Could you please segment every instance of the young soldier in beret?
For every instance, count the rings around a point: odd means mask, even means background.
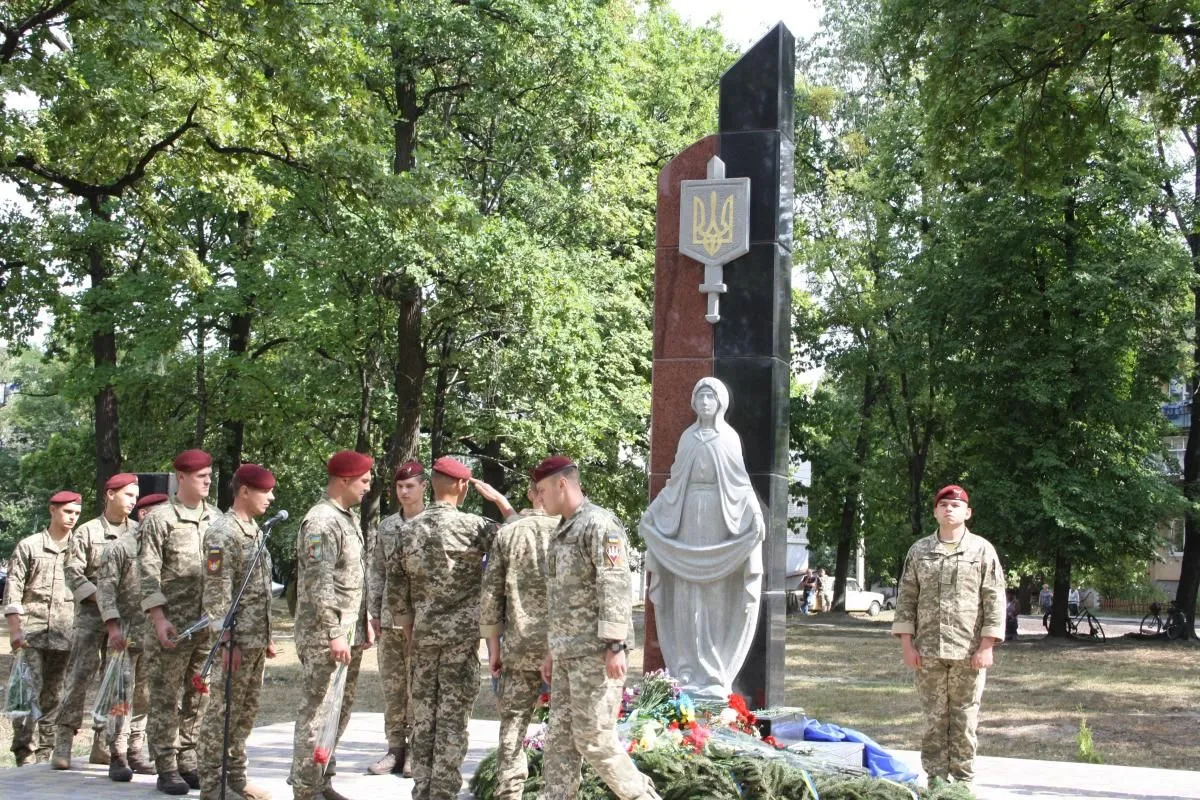
[[[153,775],[157,771],[148,757],[146,731],[149,702],[148,681],[143,660],[145,637],[148,628],[141,607],[141,594],[136,568],[140,539],[136,525],[103,550],[96,582],[97,605],[106,628],[109,648],[115,652],[127,650],[133,681],[131,695],[132,713],[118,719],[111,741],[109,776],[114,781],[130,781],[133,774]],[[155,506],[168,501],[168,495],[155,493],[139,497],[132,516],[139,520]]]
[[[154,508],[140,524],[139,535],[138,573],[142,598],[141,604],[151,623],[145,646],[150,701],[149,736],[158,776],[157,789],[165,794],[180,795],[200,786],[196,748],[199,724],[207,697],[193,686],[191,678],[201,671],[211,645],[211,633],[207,628],[196,632],[188,639],[177,641],[178,633],[201,618],[204,563],[202,543],[206,530],[220,512],[206,501],[212,480],[211,455],[201,450],[186,450],[173,461],[179,487],[171,500]]]
[[[546,513],[562,516],[550,544],[547,587],[549,652],[542,666],[543,679],[551,683],[551,719],[544,761],[545,800],[573,800],[578,796],[583,758],[620,800],[658,800],[651,780],[639,772],[614,733],[626,670],[626,652],[632,640],[632,579],[628,563],[628,541],[623,527],[612,513],[591,503],[583,494],[576,465],[564,456],[550,456],[535,469],[534,476]]]
[[[97,603],[95,581],[104,549],[134,526],[129,516],[138,498],[139,491],[136,474],[121,473],[109,478],[105,485],[104,512],[99,516],[74,529],[65,574],[67,585],[76,600],[75,628],[63,699],[60,706],[52,767],[61,770],[70,769],[73,738],[82,724],[85,697],[96,673],[107,638]],[[108,765],[111,758],[104,726],[94,726],[93,746],[89,762]]]
[[[42,762],[49,760],[54,741],[54,730],[73,634],[74,605],[65,580],[65,567],[68,555],[69,538],[81,512],[81,496],[74,492],[62,490],[49,499],[50,524],[47,530],[27,537],[18,542],[9,563],[5,597],[5,612],[12,652],[26,648],[25,658],[31,670],[42,718],[35,722],[30,718],[14,723],[12,751],[18,767],[35,760]]]
[[[363,650],[373,643],[374,632],[366,622],[366,550],[356,509],[371,486],[372,457],[349,450],[337,452],[327,463],[328,483],[322,499],[307,512],[301,524],[297,542],[297,607],[295,619],[296,646],[303,673],[303,701],[295,726],[291,781],[294,800],[313,800],[319,793],[326,800],[345,800],[331,787],[330,778],[335,772],[336,757],[332,751],[325,766],[314,760],[318,708],[325,697],[337,663],[349,665],[338,728],[338,740],[343,733],[352,709]]]
[[[914,543],[908,552],[899,589],[892,633],[901,639],[904,663],[916,671],[916,686],[925,717],[925,729],[922,741],[922,764],[931,783],[938,779],[970,783],[974,776],[974,759],[977,747],[976,731],[987,668],[993,664],[993,646],[1003,641],[1005,620],[1005,581],[1001,564],[992,544],[967,530],[966,524],[972,515],[966,490],[951,484],[936,493],[934,512],[939,531]]]
[[[498,526],[493,521],[457,510],[473,483],[483,498],[496,504],[506,519],[516,517],[507,499],[488,484],[473,479],[467,466],[445,455],[432,464],[433,503],[400,530],[400,545],[388,568],[387,591],[392,613],[411,640],[412,678],[411,688],[414,800],[449,800],[458,796],[462,786],[460,767],[468,749],[467,725],[479,684],[478,635],[483,561]]]
[[[219,800],[221,792],[222,749],[225,717],[229,716],[229,764],[225,800],[270,800],[270,794],[247,780],[246,742],[257,714],[266,660],[276,655],[271,635],[271,559],[265,549],[248,581],[236,615],[236,636],[230,646],[228,631],[223,636],[221,658],[216,660],[209,685],[212,694],[202,722],[198,748],[201,800]],[[242,464],[234,474],[232,485],[234,496],[232,508],[209,526],[204,535],[205,571],[202,601],[214,635],[220,635],[223,624],[263,537],[255,518],[264,514],[274,498],[275,476],[268,470],[256,464]],[[226,707],[224,690],[227,670],[232,672],[231,693]]]
[[[383,601],[386,591],[386,564],[394,555],[400,543],[400,531],[404,523],[413,519],[424,511],[427,482],[423,465],[419,461],[411,460],[399,466],[393,474],[393,485],[400,508],[398,512],[387,517],[380,524],[370,562],[368,614],[378,642],[379,671],[384,693],[384,724],[389,752],[368,768],[368,773],[376,775],[398,773],[410,778],[412,774],[408,745],[410,735],[409,700],[410,667],[408,661],[408,640],[392,615],[391,610]]]

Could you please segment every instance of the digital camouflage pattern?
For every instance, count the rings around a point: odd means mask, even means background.
[[[70,537],[70,551],[65,571],[67,584],[77,602],[83,601],[87,598],[94,598],[97,588],[95,581],[101,565],[103,554],[108,545],[137,526],[129,519],[118,525],[111,522],[102,515],[75,528]]]
[[[121,719],[112,737],[112,744],[119,753],[126,752],[132,744],[135,750],[141,750],[140,743],[145,737],[149,699],[148,684],[144,671],[144,638],[147,627],[141,607],[136,565],[139,539],[135,525],[104,549],[96,579],[96,602],[103,622],[118,620],[127,642],[133,680],[132,701],[132,715]]]
[[[411,722],[409,708],[411,675],[408,654],[408,639],[396,623],[389,604],[385,602],[387,566],[395,556],[400,542],[400,531],[405,522],[403,514],[398,512],[383,519],[379,526],[370,561],[371,568],[368,584],[368,612],[371,617],[380,620],[381,632],[377,654],[380,677],[384,694],[384,728],[390,750],[404,747],[411,734]]]
[[[627,641],[632,637],[632,579],[628,564],[628,543],[624,529],[613,514],[585,499],[573,515],[560,521],[551,541],[548,568],[548,613],[549,645],[553,658],[550,730],[544,758],[544,800],[573,800],[578,796],[581,764],[584,758],[620,800],[644,800],[658,797],[650,780],[639,772],[619,742],[614,730],[624,681],[606,677],[604,648],[607,641]]]
[[[203,612],[208,615],[214,635],[220,631],[237,592],[241,587],[263,535],[256,521],[241,521],[231,510],[216,519],[207,529],[204,536],[205,572],[203,583]],[[244,649],[265,649],[271,642],[271,558],[265,548],[246,586],[237,614],[236,643]]]
[[[26,646],[23,650],[38,700],[38,707],[43,716],[34,723],[28,719],[13,725],[13,739],[10,748],[18,762],[36,751],[38,761],[48,761],[55,742],[55,730],[70,651]]]
[[[478,639],[473,637],[469,641],[447,646],[425,645],[413,651],[412,698],[413,736],[411,742],[414,787],[412,795],[413,800],[451,800],[458,797],[462,787],[461,766],[468,750],[467,727],[479,686]]]
[[[397,626],[393,617],[392,610],[385,601],[386,589],[387,565],[396,557],[400,541],[400,529],[406,523],[402,513],[397,512],[385,518],[380,522],[371,554],[368,582],[368,614],[375,619],[379,619],[382,628],[389,629]]]
[[[17,545],[9,561],[5,597],[5,615],[16,614],[21,615],[21,626],[27,645],[42,650],[70,651],[73,636],[75,606],[65,579],[65,568],[69,554],[69,541],[56,542],[47,530],[24,538]]]
[[[229,703],[230,709],[228,787],[234,791],[247,784],[247,758],[246,741],[252,730],[260,706],[260,691],[265,670],[266,647],[239,646],[241,653],[240,668],[232,674]],[[220,781],[222,765],[222,745],[224,741],[225,699],[225,671],[222,660],[218,658],[214,662],[210,682],[212,696],[209,700],[201,723],[198,751],[201,800],[218,800],[220,796]]]
[[[484,638],[503,634],[502,661],[505,669],[536,670],[540,668],[547,646],[546,605],[547,564],[550,539],[560,519],[536,510],[529,510],[522,513],[520,518],[501,527],[490,550],[484,575],[480,617],[480,635]]]
[[[573,516],[560,522],[551,539],[548,563],[548,635],[549,647],[555,659],[600,654],[606,641],[624,641],[632,645],[632,576],[628,566],[628,541],[622,525],[611,513],[585,499]]]
[[[294,730],[293,757],[291,772],[293,800],[313,800],[327,782],[327,775],[322,773],[322,766],[316,763],[313,758],[318,728],[321,723],[318,712],[329,688],[336,666],[326,645],[298,647],[298,655],[301,665],[303,685],[302,703]],[[348,666],[344,694],[339,718],[337,738],[339,742],[347,726],[354,703],[363,651],[361,646],[356,645],[351,648],[351,660]],[[334,754],[330,753],[330,770],[332,770]]]
[[[157,506],[139,524],[138,574],[142,609],[146,611],[159,606],[177,631],[182,631],[198,620],[202,613],[204,558],[202,548],[204,533],[220,512],[206,501],[196,508],[188,508],[173,497],[168,501]],[[190,679],[202,670],[212,641],[210,629],[201,630],[172,649],[164,648],[147,620],[144,652],[150,701],[148,739],[159,773],[174,771],[190,772],[197,768],[196,741],[207,696],[194,688]]]
[[[510,667],[505,661],[500,678],[498,702],[500,721],[496,779],[495,800],[521,800],[528,775],[528,766],[524,745],[529,725],[532,721],[533,711],[542,692],[543,683],[539,669],[522,669]]]
[[[367,553],[356,512],[341,508],[326,495],[307,512],[301,524],[297,541],[297,600],[295,627],[297,647],[316,647],[327,651],[330,640],[354,632],[354,642],[366,642],[365,628],[367,595],[365,583]]]
[[[980,704],[987,670],[974,670],[969,662],[984,636],[1003,642],[1005,617],[1005,579],[995,548],[986,540],[967,531],[956,547],[948,547],[934,534],[915,542],[908,552],[898,594],[892,634],[910,634],[923,662],[914,679],[926,722],[922,742],[922,762],[929,776],[969,781],[973,778]]]

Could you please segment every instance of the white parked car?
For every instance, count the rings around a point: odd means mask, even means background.
[[[883,594],[879,592],[861,590],[856,578],[848,578],[846,587],[845,608],[847,612],[864,612],[871,616],[876,616],[884,608],[885,598]]]

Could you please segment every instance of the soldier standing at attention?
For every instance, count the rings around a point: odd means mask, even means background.
[[[143,655],[146,629],[136,568],[140,537],[135,525],[104,550],[96,582],[96,601],[107,632],[109,649],[115,653],[127,649],[133,680],[131,699],[131,714],[119,718],[110,745],[109,778],[119,782],[131,781],[133,774],[155,775],[155,767],[148,759],[145,736],[148,706],[148,681],[144,672]],[[149,509],[170,499],[164,494],[149,494],[138,499],[132,517],[139,519],[147,514]]]
[[[64,693],[58,716],[54,751],[51,762],[53,769],[65,770],[70,768],[73,739],[82,722],[86,695],[101,659],[101,652],[106,643],[105,629],[97,602],[96,578],[103,552],[109,544],[132,529],[135,524],[129,517],[138,499],[139,490],[136,474],[120,473],[108,479],[105,484],[104,514],[76,528],[70,539],[71,545],[65,572],[66,581],[76,603],[75,628]],[[110,759],[105,726],[95,726],[90,763],[108,764]]]
[[[908,551],[899,590],[892,633],[901,639],[904,663],[916,671],[916,685],[925,718],[921,752],[923,766],[930,782],[940,779],[969,783],[973,780],[979,710],[987,669],[993,662],[993,646],[1003,641],[1005,620],[1005,581],[1000,561],[992,544],[967,530],[966,524],[972,515],[966,490],[951,484],[935,494],[935,517],[938,523],[938,533],[918,540]]]
[[[497,758],[496,800],[521,800],[528,775],[528,767],[524,750],[524,740],[543,683],[540,670],[547,651],[546,600],[547,556],[550,538],[560,519],[545,514],[535,485],[531,482],[526,494],[533,507],[521,513],[520,519],[500,527],[488,557],[484,580],[480,618],[480,634],[487,642],[491,675],[499,680],[500,737]]]
[[[54,739],[54,728],[72,641],[74,609],[72,598],[64,579],[71,532],[81,512],[81,496],[76,492],[60,491],[49,499],[50,524],[47,530],[27,537],[18,542],[9,563],[5,595],[5,612],[12,652],[26,648],[25,658],[30,668],[42,717],[36,723],[29,717],[14,725],[11,749],[18,767],[35,761],[49,761]]]
[[[472,479],[470,470],[455,459],[443,456],[432,464],[433,503],[401,530],[399,552],[389,567],[387,581],[388,600],[394,614],[411,641],[414,800],[450,800],[459,796],[462,786],[460,768],[468,748],[467,724],[479,686],[478,631],[483,562],[498,526],[493,521],[457,510],[473,483],[483,498],[496,504],[506,519],[516,516],[506,498],[488,484]]]
[[[330,778],[335,772],[335,755],[331,752],[325,769],[313,759],[319,711],[337,664],[348,665],[337,738],[343,734],[352,710],[363,650],[373,643],[374,632],[366,622],[366,549],[356,508],[371,486],[373,459],[368,455],[346,450],[336,453],[327,461],[328,484],[322,499],[307,512],[301,524],[297,542],[297,608],[295,618],[296,647],[303,674],[303,701],[295,726],[291,780],[294,800],[313,800],[321,795],[326,800],[345,800],[331,787]]]
[[[201,724],[198,748],[201,800],[220,800],[225,716],[229,715],[228,772],[225,800],[271,800],[268,791],[247,782],[246,742],[258,711],[266,660],[277,655],[271,635],[271,559],[265,549],[248,581],[236,615],[236,629],[231,647],[225,632],[209,685],[212,694]],[[264,535],[256,521],[274,501],[275,476],[268,470],[256,464],[243,464],[235,471],[232,482],[233,507],[209,526],[204,535],[205,571],[202,602],[214,636],[220,636],[224,621],[245,578]],[[227,670],[232,672],[231,690],[226,708],[225,683]]]
[[[138,574],[143,608],[150,622],[143,658],[149,678],[149,739],[158,775],[157,790],[178,796],[200,786],[196,748],[198,730],[206,697],[193,686],[191,678],[202,670],[212,641],[208,629],[199,630],[188,639],[177,640],[178,634],[202,617],[203,560],[202,541],[207,528],[219,515],[218,509],[206,501],[212,478],[211,455],[196,449],[181,452],[174,461],[178,487],[173,499],[154,508],[139,524]]]
[[[377,655],[385,702],[384,723],[389,752],[368,768],[368,773],[376,775],[398,773],[410,778],[412,774],[408,743],[411,733],[409,710],[410,667],[408,661],[408,640],[400,626],[396,624],[390,609],[383,601],[386,590],[386,566],[400,545],[399,533],[403,524],[421,514],[425,508],[424,494],[427,483],[422,462],[411,460],[398,467],[393,475],[393,484],[401,510],[381,521],[371,557],[368,612],[378,645]]]
[[[658,800],[652,781],[637,769],[614,733],[626,672],[626,652],[632,639],[632,579],[627,557],[628,545],[625,530],[612,513],[590,502],[581,490],[578,467],[566,456],[550,456],[535,469],[533,475],[545,512],[562,517],[550,543],[547,587],[549,652],[542,665],[542,678],[551,684],[551,717],[543,771],[545,800],[573,800],[579,795],[581,760],[585,760],[620,800]]]

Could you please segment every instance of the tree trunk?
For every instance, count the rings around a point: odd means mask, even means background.
[[[431,458],[435,459],[446,453],[445,432],[445,424],[446,402],[449,384],[449,372],[451,368],[449,361],[452,350],[452,330],[447,330],[439,347],[439,356],[435,381],[433,417],[431,428]]]
[[[1193,359],[1189,381],[1189,428],[1185,447],[1183,489],[1188,502],[1185,518],[1185,539],[1179,583],[1176,594],[1176,603],[1187,619],[1187,634],[1189,638],[1197,638],[1195,613],[1200,582],[1200,521],[1197,517],[1197,504],[1200,500],[1200,405],[1196,399],[1200,384],[1200,287],[1193,287]],[[1200,153],[1193,151],[1193,191],[1189,219],[1192,227],[1184,232],[1195,275],[1200,276],[1200,193]],[[1200,135],[1200,125],[1196,125],[1193,134]]]
[[[108,301],[103,296],[111,271],[100,242],[89,242],[87,250],[90,283],[88,309],[92,324],[91,341],[94,369],[104,382],[94,396],[96,484],[97,507],[102,510],[105,484],[110,477],[120,472],[122,460],[120,448],[118,397],[112,384],[112,378],[117,368],[117,346],[113,320],[108,308],[96,307],[97,300],[103,307]],[[89,208],[93,219],[107,221],[108,217],[98,200],[94,198],[89,201]]]
[[[1056,553],[1053,589],[1053,600],[1049,631],[1048,635],[1052,637],[1067,637],[1068,602],[1071,583],[1072,563],[1061,550]]]
[[[860,411],[859,427],[856,437],[854,455],[854,473],[848,477],[843,500],[835,564],[835,580],[833,610],[845,611],[845,597],[851,551],[858,540],[858,524],[862,477],[869,445],[870,423],[877,397],[875,381],[869,373],[865,380]]]
[[[227,392],[235,393],[240,382],[239,372],[248,354],[252,336],[256,296],[243,288],[248,284],[242,266],[253,257],[252,241],[253,235],[249,212],[242,210],[237,213],[237,224],[239,235],[239,260],[234,266],[235,279],[241,290],[239,311],[230,314],[226,364],[226,378]],[[218,505],[223,508],[230,508],[233,500],[232,480],[234,473],[242,462],[246,421],[234,403],[225,402],[225,417],[221,425],[223,433],[222,449],[218,456]]]
[[[499,440],[494,439],[485,443],[481,451],[481,472],[483,481],[503,492],[507,491],[504,485],[505,471],[503,466],[500,462],[501,446]],[[482,501],[484,515],[491,519],[498,521],[503,520],[498,507],[491,502]]]
[[[196,356],[196,375],[197,413],[193,438],[193,447],[202,448],[206,433],[209,404],[206,370],[206,352],[205,341],[207,334],[207,325],[202,317],[197,323],[196,334],[197,345]]]
[[[426,367],[421,338],[422,309],[419,288],[414,284],[406,287],[397,305],[398,309],[396,324],[397,349],[393,367],[393,388],[396,404],[396,422],[385,459],[385,471],[389,476],[400,463],[419,457],[422,390]]]

